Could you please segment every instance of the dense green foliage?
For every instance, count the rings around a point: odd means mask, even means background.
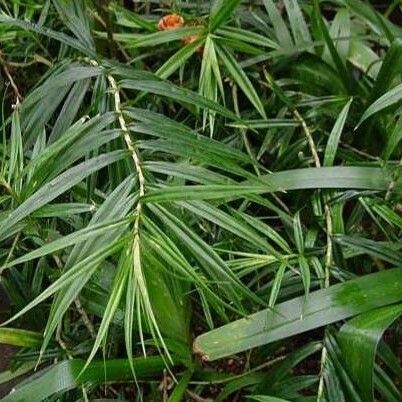
[[[0,55],[2,106],[2,140],[0,147],[0,284],[11,303],[0,329],[0,343],[20,347],[6,372],[0,373],[0,385],[17,377],[17,386],[3,401],[147,400],[152,401],[318,401],[339,402],[402,401],[399,318],[402,312],[402,144],[402,28],[396,22],[402,7],[398,0],[379,10],[362,0],[249,0],[116,1],[86,0],[0,0]],[[166,15],[174,13],[177,26],[171,30]]]

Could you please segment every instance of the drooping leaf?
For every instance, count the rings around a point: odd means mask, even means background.
[[[374,401],[374,395],[373,384],[375,357],[378,344],[384,332],[402,313],[402,307],[399,303],[398,305],[385,307],[367,312],[350,320],[345,324],[341,328],[338,335],[338,341],[341,348],[346,367],[356,385],[360,389],[362,400],[369,402]]]
[[[215,30],[230,17],[233,13],[236,7],[240,4],[241,0],[215,0],[211,9],[209,27],[210,31],[212,32]]]
[[[218,50],[218,54],[235,82],[236,82],[243,91],[252,104],[253,104],[259,113],[263,118],[266,118],[266,114],[262,103],[257,93],[252,84],[248,78],[246,74],[241,67],[237,62],[232,54],[224,47],[221,46],[217,48]]]
[[[12,227],[30,214],[54,199],[64,192],[80,182],[92,173],[123,158],[128,154],[124,151],[115,151],[108,154],[101,155],[91,159],[71,168],[42,187],[3,220],[0,225],[0,238],[4,238]]]
[[[357,126],[359,126],[366,120],[373,115],[402,100],[402,84],[400,84],[395,87],[387,92],[375,101],[366,109],[361,118]]]
[[[277,305],[274,311],[264,310],[197,337],[193,345],[194,352],[207,361],[211,361],[259,346],[279,340],[348,318],[368,311],[400,301],[402,284],[402,268],[396,268],[368,275],[310,293],[308,299],[301,297],[296,298]],[[226,342],[229,337],[231,342]]]
[[[306,44],[311,42],[311,38],[309,30],[301,9],[297,0],[284,0],[284,2],[289,19],[294,41],[296,45]]]
[[[289,31],[284,20],[283,19],[276,6],[272,0],[263,0],[263,3],[268,13],[276,35],[278,42],[282,47],[289,48],[293,47],[293,42]]]
[[[351,98],[347,104],[344,107],[338,117],[329,137],[325,151],[324,160],[323,166],[332,166],[334,161],[339,142],[347,117],[351,103],[352,103],[352,99]]]

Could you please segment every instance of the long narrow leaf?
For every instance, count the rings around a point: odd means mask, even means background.
[[[68,170],[42,187],[15,210],[0,224],[0,238],[3,238],[12,227],[33,212],[40,208],[83,180],[84,178],[108,165],[124,158],[128,154],[124,151],[113,151],[113,152],[96,157],[82,163]]]
[[[74,360],[65,361],[37,373],[30,378],[24,383],[14,389],[12,393],[3,398],[3,402],[17,402],[24,401],[39,402],[51,396],[56,393],[63,393],[87,383],[99,384],[105,381],[112,382],[129,382],[133,380],[132,373],[127,359],[106,360],[98,361],[91,363],[85,372],[81,373],[85,363],[83,360],[74,359]],[[137,379],[145,379],[160,375],[164,368],[165,364],[162,358],[156,356],[145,358],[135,358],[133,361]]]
[[[372,274],[310,293],[309,298],[299,297],[277,305],[275,311],[264,310],[197,337],[194,343],[194,352],[198,354],[204,359],[210,361],[279,340],[348,318],[402,300],[402,267]]]
[[[392,324],[402,313],[402,306],[400,304],[370,311],[357,317],[352,319],[342,326],[338,335],[338,341],[345,360],[346,367],[358,387],[361,391],[361,396],[364,401],[370,402],[374,401],[373,381],[375,358],[377,347],[381,337],[388,326]]]
[[[211,11],[209,28],[211,32],[212,32],[228,19],[238,5],[240,4],[241,0],[215,0]]]

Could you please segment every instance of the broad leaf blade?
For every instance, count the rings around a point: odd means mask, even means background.
[[[349,321],[341,327],[338,336],[338,340],[345,361],[346,367],[355,383],[361,392],[362,400],[369,402],[374,402],[373,382],[375,357],[378,344],[384,332],[402,313],[402,305],[395,305],[367,312]]]
[[[402,300],[402,268],[396,268],[365,276],[310,293],[309,298],[299,297],[277,305],[274,311],[264,310],[204,334],[196,338],[193,348],[195,353],[199,354],[204,360],[211,361],[279,340],[339,321]]]
[[[73,359],[74,360],[64,361],[41,371],[35,374],[25,382],[12,390],[14,391],[2,399],[5,402],[18,402],[23,401],[40,402],[56,393],[63,393],[87,383],[101,384],[106,381],[111,382],[129,382],[133,379],[131,370],[127,359],[106,360],[98,361],[91,363],[85,372],[81,373],[85,363],[83,360]],[[136,373],[137,379],[145,379],[160,375],[165,367],[165,363],[161,357],[154,356],[146,358],[137,358],[133,359],[133,363]]]

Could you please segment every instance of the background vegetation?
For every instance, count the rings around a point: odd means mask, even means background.
[[[389,1],[381,8],[360,0],[261,0],[170,1],[0,0],[0,40],[2,141],[0,145],[0,285],[10,302],[0,328],[0,343],[19,347],[7,369],[0,374],[0,384],[15,380],[16,386],[2,401],[146,400],[151,401],[318,401],[339,402],[402,401],[401,387],[402,233],[402,146],[402,52],[401,1]]]

